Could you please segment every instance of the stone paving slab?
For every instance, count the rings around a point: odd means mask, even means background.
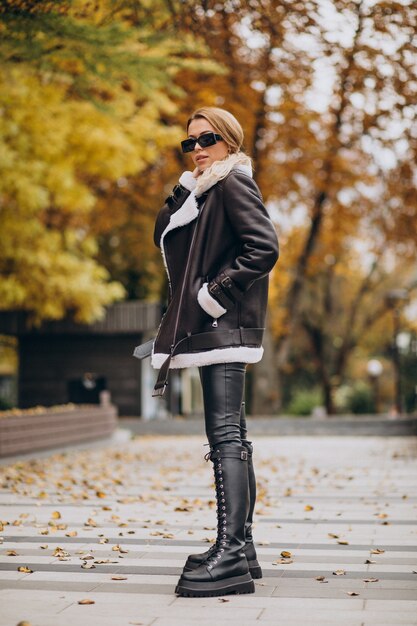
[[[295,626],[321,624],[354,626],[417,625],[417,437],[255,437],[254,444],[259,496],[254,531],[264,578],[255,582],[256,594],[218,598],[181,598],[174,596],[174,588],[188,553],[206,550],[215,534],[215,507],[211,464],[203,461],[205,449],[202,437],[164,436],[142,436],[127,440],[11,460],[0,465],[0,626],[15,626],[24,619],[34,626],[92,626],[162,626],[220,624],[246,626],[282,623]],[[292,552],[292,564],[278,564],[282,549]],[[69,554],[60,558],[54,552],[58,547]],[[27,566],[33,573],[17,572],[18,566]],[[77,604],[85,597],[95,602],[90,605]],[[326,582],[319,582],[315,577],[324,575]],[[345,572],[337,577],[333,572],[340,569]],[[91,562],[95,568],[81,568]],[[125,580],[111,580],[116,574]]]

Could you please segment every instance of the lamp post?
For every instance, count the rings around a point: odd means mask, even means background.
[[[397,416],[401,415],[403,409],[402,396],[401,373],[401,367],[400,352],[398,344],[398,337],[400,333],[400,321],[401,309],[408,300],[408,291],[405,289],[396,289],[389,291],[386,295],[386,300],[388,307],[392,309],[393,315],[393,328],[392,351],[392,357],[394,369],[395,383],[395,394],[394,409]]]
[[[382,373],[383,369],[382,363],[376,359],[370,359],[367,364],[367,371],[371,381],[375,411],[375,413],[379,413],[379,378]]]

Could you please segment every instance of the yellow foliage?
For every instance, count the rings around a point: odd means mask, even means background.
[[[36,319],[59,319],[70,310],[78,321],[90,321],[103,314],[103,306],[124,296],[125,291],[121,284],[109,281],[109,273],[93,259],[98,253],[97,243],[91,234],[91,221],[97,219],[93,211],[96,205],[96,196],[91,183],[96,180],[109,181],[139,172],[156,160],[162,148],[180,137],[175,126],[168,129],[161,127],[159,110],[151,101],[138,108],[129,94],[123,95],[115,104],[111,113],[98,109],[93,103],[71,100],[66,91],[66,85],[42,80],[34,72],[14,67],[0,70],[0,84],[8,87],[1,90],[0,104],[3,114],[0,118],[0,195],[2,206],[0,217],[1,246],[0,253],[0,308],[30,310]]]

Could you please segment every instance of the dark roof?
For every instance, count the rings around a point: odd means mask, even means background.
[[[107,308],[105,316],[101,321],[97,321],[91,324],[79,324],[68,318],[58,321],[43,322],[39,327],[31,325],[29,321],[29,316],[27,312],[0,311],[0,334],[11,335],[42,334],[128,334],[139,332],[152,332],[158,327],[161,316],[161,305],[157,303],[151,303],[139,301],[126,301],[128,302],[117,303]]]

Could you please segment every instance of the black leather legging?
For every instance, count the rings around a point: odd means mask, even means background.
[[[206,434],[211,447],[223,442],[234,442],[241,445],[242,439],[246,439],[247,434],[244,404],[243,400],[246,368],[246,363],[223,363],[199,367],[199,371],[203,392]]]

